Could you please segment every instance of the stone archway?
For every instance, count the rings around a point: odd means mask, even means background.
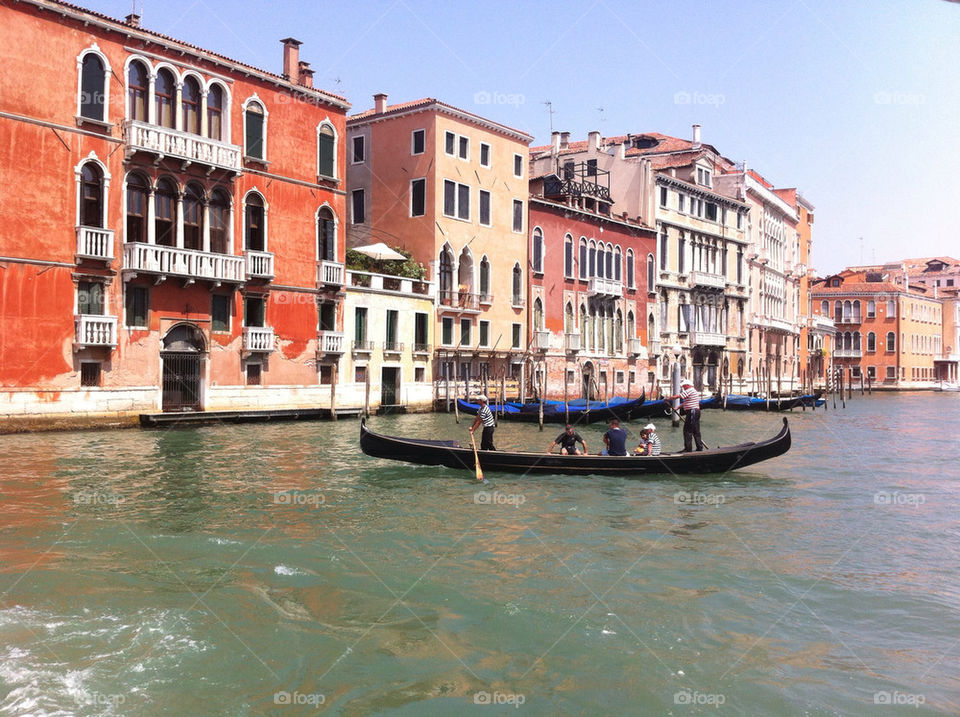
[[[206,350],[206,342],[202,332],[197,326],[187,323],[180,323],[171,328],[161,341],[162,384],[162,411],[202,411],[202,371]]]

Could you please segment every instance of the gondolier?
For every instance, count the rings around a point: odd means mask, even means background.
[[[485,395],[481,395],[478,399],[480,406],[475,419],[470,429],[472,435],[478,427],[483,426],[480,449],[493,451],[496,450],[493,441],[493,437],[495,429],[495,421],[491,410],[488,405],[488,400]]]
[[[679,394],[665,398],[668,402],[679,398],[681,402],[681,411],[684,416],[684,452],[692,452],[695,440],[698,452],[706,449],[701,437],[700,424],[700,395],[689,380],[683,380],[681,384],[681,390]]]

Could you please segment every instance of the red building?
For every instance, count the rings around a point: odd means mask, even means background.
[[[531,344],[534,358],[533,389],[540,387],[542,371],[546,371],[546,395],[551,398],[588,398],[595,400],[616,396],[639,395],[642,386],[649,383],[652,391],[653,376],[648,376],[648,342],[658,338],[647,327],[648,304],[656,301],[654,285],[655,231],[626,215],[614,216],[607,171],[584,162],[532,179],[529,212],[531,245],[529,313]]]
[[[283,74],[273,74],[142,28],[134,14],[123,22],[55,0],[26,0],[0,6],[0,24],[5,28],[5,68],[0,80],[0,171],[5,179],[0,211],[0,418],[32,418],[68,414],[125,416],[143,411],[317,405],[342,349],[340,308],[343,261],[345,99],[312,87],[312,70],[299,57],[297,40],[283,40]]]

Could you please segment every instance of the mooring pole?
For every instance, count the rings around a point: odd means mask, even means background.
[[[337,373],[337,364],[333,364],[331,372],[331,420],[337,421],[336,408],[336,395]]]

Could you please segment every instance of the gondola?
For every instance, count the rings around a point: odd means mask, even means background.
[[[734,410],[783,411],[801,407],[801,405],[812,406],[819,406],[823,405],[822,399],[816,394],[800,396],[764,399],[764,398],[733,394],[729,394],[724,397],[716,397],[709,403],[702,401],[701,408],[723,408],[727,410]]]
[[[610,420],[614,418],[626,421],[632,418],[643,418],[664,415],[667,403],[659,401],[646,402],[644,391],[639,398],[635,400],[607,404],[593,403],[589,406],[571,406],[565,411],[563,401],[545,401],[543,405],[543,423],[562,424],[568,422],[575,424],[583,424]],[[503,405],[491,405],[491,410],[501,419],[505,421],[539,423],[540,403],[519,404],[508,402]],[[475,415],[479,409],[479,404],[457,399],[458,410],[467,414]]]
[[[786,417],[782,429],[773,439],[689,453],[669,453],[654,457],[583,455],[570,456],[530,452],[478,451],[477,456],[483,470],[531,474],[608,475],[638,478],[658,474],[695,474],[722,473],[752,465],[785,454],[791,446],[791,435]],[[364,418],[361,422],[360,446],[363,452],[370,456],[425,465],[439,465],[454,469],[475,470],[474,452],[471,446],[463,447],[458,440],[430,440],[395,437],[376,433],[368,429]]]

